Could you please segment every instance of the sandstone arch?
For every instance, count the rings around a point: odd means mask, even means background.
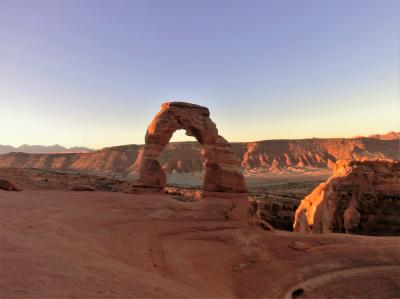
[[[148,127],[145,138],[145,146],[142,155],[142,159],[140,171],[140,182],[143,186],[161,188],[165,186],[166,182],[166,177],[165,173],[157,159],[165,147],[169,142],[173,134],[176,130],[183,129],[186,131],[186,135],[195,137],[202,147],[202,152],[205,162],[205,173],[203,185],[203,190],[210,192],[228,192],[243,193],[247,191],[246,185],[237,160],[230,148],[230,144],[219,134],[215,124],[210,118],[210,113],[208,108],[193,104],[181,102],[167,102],[161,105],[161,109]]]

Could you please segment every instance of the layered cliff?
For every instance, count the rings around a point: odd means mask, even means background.
[[[305,172],[318,168],[332,168],[337,160],[342,159],[360,160],[367,159],[400,159],[400,139],[384,140],[374,138],[328,139],[315,139],[287,140],[270,140],[247,143],[231,143],[232,149],[245,173],[260,172],[288,171]],[[112,147],[88,153],[52,154],[40,154],[12,153],[0,155],[0,167],[31,168],[47,169],[88,173],[119,177],[131,176],[135,177],[138,173],[143,145],[125,145]],[[202,171],[203,161],[199,144],[195,142],[181,142],[179,143],[171,143],[166,146],[160,157],[160,163],[167,173],[176,172],[195,172]]]

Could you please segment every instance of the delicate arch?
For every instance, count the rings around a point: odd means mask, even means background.
[[[245,181],[240,169],[238,161],[230,149],[230,145],[222,136],[218,135],[218,131],[215,124],[210,118],[210,113],[208,108],[193,104],[181,102],[167,102],[161,105],[161,109],[150,124],[147,130],[145,140],[145,145],[142,156],[139,182],[144,186],[161,188],[165,186],[166,182],[166,176],[164,171],[158,161],[158,157],[169,142],[173,134],[176,130],[183,129],[186,131],[186,135],[195,137],[197,141],[201,144],[202,152],[205,162],[205,173],[203,187],[203,191],[216,192],[237,192],[242,193],[247,191]]]

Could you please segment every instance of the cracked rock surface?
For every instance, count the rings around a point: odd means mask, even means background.
[[[307,234],[265,230],[256,225],[249,225],[246,201],[216,198],[190,202],[177,201],[167,194],[147,193],[130,194],[110,192],[76,192],[64,190],[24,190],[20,192],[0,191],[0,279],[1,283],[0,298],[18,299],[31,298],[105,298],[109,299],[132,298],[290,298],[299,293],[305,298],[347,298],[350,293],[353,298],[396,298],[399,293],[399,272],[398,237],[372,237],[341,234]]]

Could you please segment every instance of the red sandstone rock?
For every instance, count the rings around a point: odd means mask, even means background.
[[[358,160],[379,158],[400,160],[399,138],[390,140],[382,140],[374,138],[342,138],[324,139],[314,138],[312,139],[286,140],[269,140],[247,143],[231,143],[231,149],[240,162],[242,169],[246,172],[278,173],[283,172],[314,172],[316,168],[327,170],[328,168],[333,169],[336,161],[341,159]],[[89,153],[71,154],[38,154],[12,153],[0,155],[0,168],[29,168],[83,173],[122,178],[136,178],[139,173],[144,145],[135,145],[117,146],[106,148]],[[204,169],[203,164],[204,160],[201,154],[201,146],[196,142],[180,142],[178,143],[169,143],[158,158],[160,164],[166,173],[177,172],[200,172]]]
[[[396,132],[392,131],[385,134],[376,134],[370,135],[367,137],[371,138],[383,140],[393,140],[400,139],[400,132]]]
[[[22,190],[7,180],[3,179],[0,179],[0,188],[1,190],[10,191],[20,191]]]
[[[205,174],[203,188],[205,191],[216,192],[235,192],[242,193],[247,191],[245,182],[239,166],[239,162],[231,150],[230,144],[219,134],[215,124],[210,118],[209,110],[205,107],[193,104],[180,102],[169,102],[162,104],[160,112],[156,115],[152,122],[148,127],[145,139],[145,146],[141,156],[140,181],[144,186],[161,188],[165,186],[166,180],[166,176],[164,170],[159,163],[158,158],[176,130],[185,129],[188,136],[194,136],[202,147],[202,152],[205,162]]]
[[[398,235],[400,231],[400,223],[398,219],[398,212],[400,208],[400,161],[391,160],[375,160],[357,161],[339,160],[335,166],[333,175],[324,183],[320,184],[317,188],[302,201],[295,214],[294,231],[322,233],[329,232],[340,232],[376,235]]]
[[[298,298],[399,298],[399,261],[398,238],[388,237],[363,237],[339,234],[297,234],[278,230],[270,231],[268,224],[257,219],[247,219],[246,201],[222,199],[205,200],[198,202],[185,203],[170,199],[167,194],[131,194],[104,192],[89,192],[85,194],[53,190],[38,192],[28,190],[24,192],[0,193],[1,222],[0,271],[1,283],[0,298],[12,299],[43,298],[74,298],[78,299],[97,298],[117,299],[136,298],[187,298],[194,299],[215,298],[234,299],[267,298],[271,299]],[[238,221],[238,213],[233,213],[236,204],[242,206],[245,217]]]
[[[76,185],[69,189],[72,191],[95,191],[97,190],[93,187],[88,185]]]

